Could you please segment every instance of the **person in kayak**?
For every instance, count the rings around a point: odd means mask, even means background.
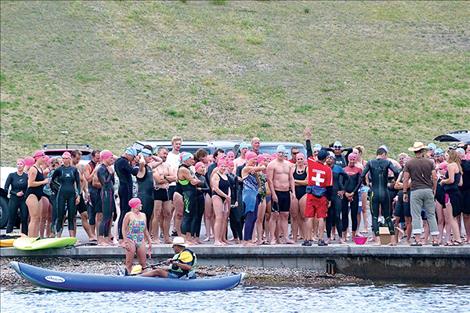
[[[175,253],[174,257],[165,261],[164,263],[171,265],[168,269],[164,269],[160,268],[142,273],[141,276],[148,277],[158,277],[179,279],[185,276],[189,277],[193,277],[194,273],[194,268],[197,263],[197,258],[194,252],[186,248],[185,238],[178,236],[173,238],[173,245],[172,247]]]
[[[146,225],[147,223],[147,219],[145,214],[141,212],[142,208],[142,201],[138,198],[133,198],[127,203],[132,210],[126,214],[123,220],[122,231],[122,235],[124,239],[121,245],[126,251],[126,258],[125,265],[127,273],[131,273],[134,256],[136,253],[140,265],[144,268],[146,267],[146,253],[150,258],[152,249],[150,236]],[[146,249],[145,242],[146,240],[148,243],[148,249]]]

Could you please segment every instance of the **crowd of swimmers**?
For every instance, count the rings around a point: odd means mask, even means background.
[[[387,227],[392,237],[391,246],[400,243],[414,245],[461,245],[470,242],[470,144],[463,144],[443,150],[432,143],[427,146],[417,141],[409,150],[411,155],[401,152],[396,160],[390,158],[386,145],[376,149],[376,157],[366,162],[364,146],[344,147],[338,141],[326,147],[311,143],[311,130],[305,129],[307,156],[295,147],[291,149],[291,159],[287,158],[288,152],[284,146],[278,146],[276,153],[271,155],[260,153],[260,138],[253,138],[251,144],[241,143],[237,152],[218,149],[211,155],[202,148],[193,154],[181,151],[182,137],[172,137],[172,148],[145,146],[138,151],[129,146],[119,158],[108,150],[94,150],[87,165],[80,164],[81,151],[64,152],[61,157],[50,158],[41,150],[35,152],[32,156],[17,160],[17,171],[8,176],[5,187],[9,194],[9,220],[6,232],[12,232],[19,212],[21,232],[31,237],[61,237],[66,221],[70,236],[77,236],[76,216],[80,214],[83,227],[90,241],[103,246],[120,244],[130,253],[144,259],[152,245],[171,244],[175,235],[184,239],[184,246],[207,242],[219,246],[238,244],[246,246],[283,244],[324,245],[349,242],[357,237],[365,237],[380,245],[379,227]],[[202,223],[205,230],[202,237]]]

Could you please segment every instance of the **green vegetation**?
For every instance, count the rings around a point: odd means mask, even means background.
[[[326,144],[338,138],[346,145],[363,144],[370,154],[379,144],[387,144],[395,155],[417,140],[428,142],[435,136],[447,131],[468,128],[470,112],[470,53],[469,4],[464,2],[356,2],[230,1],[215,0],[211,1],[138,2],[122,1],[85,1],[79,2],[49,1],[35,2],[1,1],[1,143],[1,164],[12,164],[17,156],[29,154],[43,143],[65,142],[61,130],[69,130],[69,142],[84,142],[100,148],[109,148],[118,153],[135,139],[168,138],[174,134],[193,139],[249,138],[258,134],[263,140],[283,140],[302,141],[302,131],[306,124],[313,128],[314,140]]]

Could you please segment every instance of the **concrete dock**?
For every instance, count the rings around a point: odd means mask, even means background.
[[[208,264],[226,266],[235,265],[239,266],[272,267],[306,268],[322,272],[342,273],[376,281],[388,281],[408,283],[445,283],[470,284],[470,245],[454,247],[441,247],[424,246],[420,247],[400,246],[395,247],[346,244],[337,244],[324,247],[305,247],[298,245],[285,245],[246,247],[234,245],[230,246],[218,247],[211,245],[198,245],[190,248],[197,254],[199,264],[203,265]],[[124,249],[120,247],[79,246],[59,249],[53,249],[33,251],[21,251],[14,248],[1,248],[0,253],[1,257],[25,260],[29,258],[55,258],[60,257],[86,259],[124,259]],[[161,260],[174,255],[170,245],[153,246],[152,260]]]

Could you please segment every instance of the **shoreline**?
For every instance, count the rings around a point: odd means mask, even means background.
[[[371,284],[371,281],[366,280],[355,277],[342,274],[330,275],[316,271],[291,268],[269,268],[238,266],[198,266],[197,273],[199,277],[219,275],[234,272],[243,272],[247,274],[243,282],[243,286],[258,286],[283,287],[287,286],[298,287],[328,287],[350,285],[360,285]],[[44,259],[38,258],[6,258],[2,257],[0,261],[0,285],[2,289],[9,290],[20,289],[33,286],[9,267],[9,262],[14,261],[19,261],[33,265],[61,271],[90,273],[111,275],[116,274],[119,266],[123,266],[123,260],[107,260],[89,259],[89,260],[65,258]]]

